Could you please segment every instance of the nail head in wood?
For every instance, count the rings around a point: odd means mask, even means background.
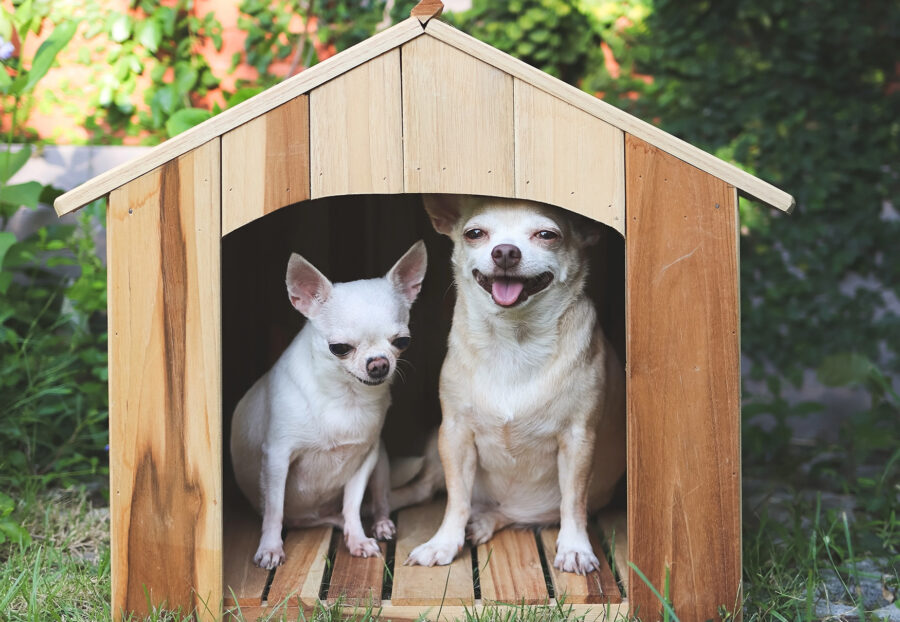
[[[441,16],[444,6],[440,0],[422,0],[411,10],[411,16],[417,18],[424,28],[431,19]]]

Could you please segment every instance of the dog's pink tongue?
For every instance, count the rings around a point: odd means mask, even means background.
[[[510,306],[516,303],[523,288],[523,282],[517,280],[511,279],[496,278],[492,284],[492,296],[495,303],[504,306]]]

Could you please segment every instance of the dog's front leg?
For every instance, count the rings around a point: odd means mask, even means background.
[[[282,564],[285,558],[281,534],[282,530],[286,480],[290,465],[290,453],[263,447],[260,480],[260,488],[262,496],[263,523],[259,546],[253,560],[257,566],[270,570]]]
[[[389,540],[396,534],[396,528],[390,517],[390,468],[388,456],[383,442],[379,440],[378,447],[378,458],[369,482],[369,490],[372,503],[373,525],[373,535],[380,540]]]
[[[376,442],[358,470],[350,478],[344,486],[343,503],[342,511],[344,520],[343,534],[345,542],[351,554],[357,557],[370,557],[380,555],[380,548],[375,540],[366,536],[361,523],[360,512],[363,497],[370,478],[379,456],[380,443]]]
[[[434,536],[427,542],[415,548],[404,563],[408,565],[420,565],[427,566],[450,564],[464,544],[465,530],[471,511],[471,497],[476,468],[477,452],[472,431],[469,427],[448,417],[441,425],[439,433],[439,451],[446,478],[447,504],[442,524]]]
[[[554,562],[555,567],[563,571],[586,574],[599,567],[599,561],[592,549],[586,528],[587,518],[587,498],[595,440],[595,431],[576,425],[562,432],[559,437],[558,467],[561,495],[560,518],[560,529],[557,541],[557,552]]]

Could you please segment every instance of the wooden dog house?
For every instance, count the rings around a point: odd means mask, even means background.
[[[738,194],[743,194],[788,212],[794,200],[779,189],[434,19],[441,3],[425,1],[405,21],[160,145],[146,156],[109,172],[56,199],[60,216],[108,195],[110,445],[113,611],[145,611],[149,603],[199,610],[200,617],[217,618],[223,608],[239,604],[245,615],[259,613],[286,597],[290,607],[310,607],[316,599],[365,594],[391,619],[460,617],[464,609],[492,601],[540,603],[563,595],[579,611],[599,615],[626,609],[653,620],[661,606],[625,561],[633,562],[661,592],[669,572],[669,596],[682,620],[715,618],[720,605],[733,610],[741,603],[740,380],[738,245]],[[231,309],[265,306],[266,300],[240,293],[255,277],[237,283],[226,275],[282,243],[281,231],[294,227],[334,256],[345,238],[332,228],[361,214],[349,205],[399,205],[394,218],[372,226],[424,235],[418,193],[455,193],[519,198],[551,203],[599,221],[616,231],[625,266],[621,338],[627,363],[627,538],[610,551],[622,583],[617,584],[609,568],[585,579],[552,571],[553,532],[501,531],[473,564],[468,551],[449,570],[394,567],[388,585],[381,560],[352,560],[327,529],[290,532],[285,542],[289,561],[270,577],[250,562],[258,537],[255,519],[226,504],[222,448],[233,395],[228,369],[248,364],[251,357],[229,362],[228,321]],[[441,507],[432,505],[400,513],[395,558],[433,533]],[[406,246],[375,240],[371,260],[382,272]],[[272,278],[282,279],[287,256],[276,253]],[[248,349],[266,341],[264,332],[243,338]],[[319,235],[316,218],[331,219],[332,233]],[[441,335],[428,343],[441,352]]]

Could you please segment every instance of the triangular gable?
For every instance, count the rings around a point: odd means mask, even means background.
[[[506,73],[668,153],[732,185],[744,194],[787,212],[794,208],[794,200],[789,194],[706,152],[488,45],[436,19],[431,19],[423,26],[414,16],[338,54],[195,127],[159,145],[146,155],[109,171],[56,199],[55,210],[61,215],[75,210],[122,185],[195,148],[238,127],[390,50],[397,48],[421,35],[428,35]]]

